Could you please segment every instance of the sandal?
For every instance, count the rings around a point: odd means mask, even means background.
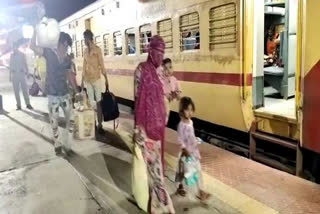
[[[196,197],[202,202],[204,202],[208,200],[211,196],[211,195],[212,194],[208,193],[201,191],[199,196]]]
[[[181,195],[179,196],[185,197],[186,195],[186,191],[182,186],[178,186],[180,187],[178,188],[176,194]]]

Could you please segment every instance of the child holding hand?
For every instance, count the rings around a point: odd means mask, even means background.
[[[196,138],[193,125],[192,117],[195,110],[195,106],[191,98],[187,97],[183,97],[180,101],[179,112],[181,118],[180,122],[178,126],[178,141],[181,147],[180,157],[178,170],[176,174],[176,182],[180,183],[176,193],[184,197],[186,195],[186,191],[184,188],[183,181],[188,185],[196,185],[198,193],[197,197],[200,201],[204,203],[211,195],[202,190],[202,184],[201,167],[200,160],[201,158],[198,146],[200,140]],[[189,173],[192,172],[192,175]]]

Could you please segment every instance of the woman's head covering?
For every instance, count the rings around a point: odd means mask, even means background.
[[[163,57],[164,56],[165,44],[163,40],[160,36],[157,35],[152,37],[150,42],[149,44],[149,48],[148,53],[149,53],[147,62],[151,62],[157,69],[162,63]]]
[[[149,53],[148,58],[146,62],[140,64],[138,68],[141,73],[135,104],[135,121],[136,125],[144,129],[148,137],[154,140],[164,140],[165,122],[166,116],[164,102],[164,94],[162,84],[158,76],[156,69],[161,65],[163,58],[165,46],[163,39],[159,36],[155,36],[151,38],[149,46]]]

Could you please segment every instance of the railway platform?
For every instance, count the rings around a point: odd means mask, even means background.
[[[238,212],[243,213],[262,214],[266,213],[295,214],[307,214],[320,213],[320,186],[316,184],[284,172],[269,167],[259,163],[232,153],[209,144],[203,143],[200,146],[202,168],[204,175],[205,188],[217,199],[225,203]],[[166,136],[165,151],[167,167],[174,169],[176,168],[178,151],[177,138],[176,132],[170,129],[166,129]],[[127,114],[123,114],[120,120],[119,133],[124,136],[128,134],[132,128],[132,116]]]
[[[89,214],[94,213],[121,213],[138,214],[143,212],[137,208],[131,194],[131,140],[133,123],[132,116],[125,111],[121,113],[118,130],[113,131],[113,123],[105,123],[106,134],[94,140],[74,141],[73,146],[74,155],[67,159],[56,157],[50,138],[50,127],[48,122],[47,103],[46,98],[38,97],[32,97],[31,101],[35,111],[15,111],[15,105],[13,93],[9,88],[1,88],[0,92],[3,96],[4,112],[0,116],[0,213],[60,213],[64,214],[77,213]],[[177,161],[178,148],[175,131],[167,128],[165,145],[166,157],[166,185],[173,199],[177,213],[216,214],[271,214],[275,213],[286,214],[311,214],[320,213],[320,186],[302,179],[258,163],[205,143],[200,145],[204,178],[205,189],[212,194],[208,207],[201,206],[198,202],[191,199],[178,197],[174,194],[175,190],[174,178]]]

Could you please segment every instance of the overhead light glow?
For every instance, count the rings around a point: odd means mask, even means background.
[[[31,39],[33,35],[34,31],[34,30],[33,26],[29,25],[23,25],[22,29],[23,37],[26,39]]]

